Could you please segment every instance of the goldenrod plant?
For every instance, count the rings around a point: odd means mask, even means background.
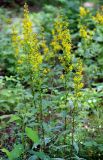
[[[75,9],[76,14],[67,12],[71,12],[71,8],[67,11],[61,8],[57,15],[54,16],[54,13],[58,9],[56,8],[52,11],[53,7],[46,6],[50,13],[39,12],[42,19],[37,29],[35,28],[39,21],[32,11],[29,13],[28,5],[24,4],[24,13],[21,25],[14,25],[12,29],[12,49],[15,62],[15,77],[4,76],[0,78],[0,91],[1,113],[6,114],[0,117],[2,130],[1,151],[5,153],[10,160],[14,160],[18,159],[23,160],[39,159],[42,160],[59,159],[63,160],[76,159],[97,159],[103,156],[102,131],[102,102],[103,86],[97,83],[102,76],[102,72],[98,72],[97,68],[103,66],[101,55],[103,47],[102,46],[103,36],[102,9],[92,13],[92,9],[87,9],[84,4],[79,9],[78,7],[72,8],[72,13]],[[8,142],[6,142],[7,138],[11,144],[7,146]],[[98,80],[94,75],[98,75]],[[74,0],[71,4],[74,6]],[[53,12],[52,18],[50,19],[52,12]],[[48,21],[49,25],[45,26]],[[70,2],[69,1],[64,3],[66,4]],[[7,133],[6,136],[2,133]],[[7,125],[4,124],[6,120]],[[96,62],[99,65],[95,65]],[[64,16],[67,14],[68,17]],[[2,73],[0,69],[0,74]]]
[[[74,150],[75,138],[76,121],[75,118],[76,114],[78,114],[78,108],[79,100],[82,95],[82,91],[81,91],[83,88],[83,65],[81,59],[77,59],[77,61],[74,67],[75,71],[75,74],[73,79],[74,83],[74,105],[72,109],[72,119],[71,121],[72,125],[71,130],[72,128],[71,135],[72,139],[71,144],[71,157],[73,157]]]
[[[71,39],[69,31],[68,24],[65,19],[64,21],[62,16],[59,16],[56,21],[54,25],[54,29],[52,31],[53,39],[51,43],[52,47],[53,47],[53,51],[54,51],[56,57],[58,54],[58,58],[60,61],[61,66],[63,67],[62,72],[60,76],[61,79],[63,80],[65,92],[65,99],[64,101],[65,105],[64,109],[65,113],[64,122],[64,145],[66,145],[66,138],[67,122],[67,104],[68,92],[68,88],[67,83],[69,79],[68,78],[68,74],[72,69],[71,58],[72,60],[71,51]],[[61,51],[63,52],[60,56],[59,52]]]
[[[72,52],[72,45],[70,33],[68,26],[69,28],[69,26],[66,20],[63,20],[63,18],[61,15],[56,21],[54,27],[53,32],[52,30],[53,38],[51,45],[53,46],[54,53],[57,54],[62,50],[62,54],[59,55],[58,58],[59,56],[60,63],[63,68],[62,69],[62,73],[60,76],[61,79],[63,80],[65,92],[65,97],[64,101],[65,105],[64,109],[65,113],[64,120],[64,143],[65,147],[67,143],[67,139],[66,139],[68,131],[68,104],[67,106],[68,102],[69,90],[68,83],[70,80],[70,76],[73,70],[74,69],[75,69],[73,61],[74,60],[74,56]],[[78,97],[80,97],[80,92],[83,87],[83,83],[81,82],[83,77],[82,74],[83,68],[81,60],[79,59],[77,62],[76,66],[76,70],[74,78],[74,98],[75,96],[74,108],[76,108],[77,104],[76,104],[78,100]],[[73,157],[73,153],[74,137],[75,132],[74,134],[75,125],[74,123],[75,109],[74,109],[70,112],[72,112],[72,119],[71,121],[72,131],[69,131],[69,135],[70,133],[72,134],[71,139],[72,143],[71,144],[71,158]],[[84,39],[85,38],[84,36],[84,32],[83,35]],[[65,150],[64,151],[65,153]]]
[[[38,37],[37,33],[34,33],[33,30],[33,26],[29,16],[29,13],[27,4],[25,4],[24,7],[24,16],[22,26],[22,31],[21,35],[17,35],[16,33],[17,33],[13,28],[13,45],[16,51],[17,64],[19,68],[18,72],[21,76],[21,73],[23,78],[25,77],[25,71],[27,75],[28,73],[29,75],[28,83],[30,84],[31,89],[33,98],[32,102],[32,107],[34,107],[37,111],[35,118],[38,124],[38,135],[40,129],[42,133],[41,135],[43,135],[42,138],[44,139],[44,135],[43,122],[43,116],[42,99],[42,88],[41,90],[42,84],[42,70],[41,66],[43,61],[43,57],[40,52],[40,49]],[[38,105],[35,99],[35,90],[39,92],[39,96]],[[19,36],[20,40],[18,42],[18,38]],[[25,65],[25,68],[21,67]],[[44,142],[44,140],[43,139],[43,144]]]
[[[54,24],[54,28],[52,31],[52,40],[50,44],[50,48],[49,49],[43,33],[43,29],[42,28],[41,38],[42,36],[41,42],[39,42],[37,33],[34,33],[32,28],[33,26],[31,21],[29,17],[29,13],[27,4],[24,5],[24,10],[23,29],[22,34],[21,45],[22,51],[25,56],[24,62],[18,64],[23,65],[21,64],[26,62],[27,66],[26,67],[30,76],[30,83],[32,91],[33,97],[34,99],[35,93],[35,86],[37,87],[39,94],[39,100],[37,105],[36,101],[33,101],[36,108],[39,104],[40,109],[37,112],[41,119],[37,118],[38,122],[42,131],[40,134],[42,134],[43,141],[43,145],[42,149],[46,148],[45,147],[45,133],[43,125],[43,120],[44,122],[43,116],[42,97],[43,95],[42,90],[43,78],[43,74],[45,78],[45,75],[49,72],[49,68],[40,68],[43,67],[43,59],[49,66],[50,60],[51,58],[53,60],[52,65],[52,73],[54,72],[54,69],[57,63],[57,59],[58,61],[59,59],[62,70],[60,77],[62,78],[64,85],[65,94],[64,101],[65,106],[63,110],[64,110],[65,114],[64,121],[64,130],[63,128],[64,136],[64,145],[68,144],[67,143],[67,139],[68,121],[67,116],[68,118],[68,101],[69,89],[68,85],[70,74],[72,73],[73,67],[73,59],[74,57],[71,50],[72,46],[71,38],[69,28],[68,22],[61,16],[57,17],[57,18]],[[82,83],[80,83],[80,82],[82,78],[82,68],[81,63],[77,62],[77,72],[75,73],[74,82],[75,86],[74,87],[74,92],[75,92],[74,96],[77,97],[79,96],[79,92],[82,87]],[[72,127],[73,127],[72,131],[70,131],[74,136],[74,120],[73,118]],[[54,74],[52,74],[52,84],[54,80]],[[72,146],[73,148],[73,144],[74,138],[72,135]],[[43,54],[41,54],[40,49],[41,48],[43,52]],[[17,44],[18,45],[15,39],[15,48]],[[59,53],[60,51],[64,52],[60,55]],[[72,115],[74,119],[74,109]],[[39,134],[39,130],[38,128],[38,132]],[[54,87],[54,86],[55,85],[51,86]]]
[[[92,69],[93,70],[94,80],[97,76],[97,69],[99,74],[100,71],[99,71],[102,66],[95,65],[95,61],[96,57],[99,57],[97,58],[100,62],[101,53],[101,49],[99,49],[101,45],[100,46],[100,41],[102,41],[102,25],[103,27],[102,20],[102,16],[103,18],[102,11],[102,7],[100,12],[99,9],[95,15],[90,11],[89,10],[87,15],[85,15],[86,17],[81,16],[81,10],[80,8],[79,19],[79,26],[78,24],[79,31],[79,35],[81,39],[81,40],[78,44],[78,51],[77,51],[86,63],[85,71],[89,74],[89,71],[90,73]],[[86,78],[87,84],[93,79],[89,76],[88,76],[84,78]],[[90,60],[92,64],[91,66],[90,64]],[[99,53],[99,54],[96,53],[100,52]],[[91,23],[90,21],[91,19]],[[95,66],[95,68],[93,67]],[[93,69],[94,68],[94,71]]]

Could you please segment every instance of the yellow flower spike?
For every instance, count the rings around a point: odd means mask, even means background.
[[[28,37],[30,40],[33,35],[32,23],[29,17],[28,5],[25,3],[24,8],[24,13],[23,26],[23,33],[25,41],[28,41]]]
[[[70,65],[69,67],[69,71],[72,71],[73,69],[73,65]]]
[[[83,85],[82,81],[83,75],[82,76],[83,69],[82,62],[79,58],[78,61],[76,65],[76,72],[74,78],[74,90],[76,97],[79,97],[81,94],[81,90],[83,87]]]
[[[64,75],[63,73],[60,77],[60,79],[64,80],[62,79],[64,79]]]
[[[28,18],[29,16],[29,12],[27,3],[25,3],[24,6],[24,17]]]
[[[32,23],[29,17],[29,13],[27,4],[25,4],[24,7],[24,12],[23,27],[23,46],[25,54],[27,54],[27,59],[28,63],[30,66],[31,70],[33,73],[38,72],[39,72],[40,66],[42,62],[43,58],[40,52],[39,51],[39,45],[38,36],[37,34],[33,32]]]
[[[34,75],[35,71],[37,73],[39,73],[40,67],[43,60],[43,57],[39,51],[39,45],[38,36],[37,34],[33,32],[32,23],[29,17],[29,13],[27,4],[25,4],[24,7],[24,13],[23,24],[22,37],[17,35],[19,34],[17,32],[14,27],[13,30],[13,34],[12,39],[13,45],[15,49],[15,52],[18,64],[20,66],[20,64],[25,63],[23,62],[27,62],[28,65],[30,70]],[[20,72],[20,67],[18,67],[17,65],[18,69],[17,67],[18,72]],[[23,52],[20,56],[19,52],[21,51]]]
[[[22,64],[23,62],[20,58],[18,61],[18,64]]]
[[[50,72],[50,69],[47,68],[43,70],[44,75],[45,75]]]
[[[42,48],[44,52],[44,55],[47,55],[49,51],[49,49],[46,43],[46,40],[43,39],[41,45]]]
[[[53,28],[52,33],[52,35],[55,35],[55,32]]]
[[[87,10],[83,7],[80,7],[80,16],[82,17],[86,16],[89,12],[89,10]]]
[[[87,28],[85,26],[81,26],[80,29],[80,35],[81,37],[86,39],[87,37]]]
[[[69,69],[69,65],[69,64],[71,60],[71,40],[70,33],[68,28],[68,24],[65,19],[64,21],[62,16],[59,16],[56,21],[54,25],[54,28],[52,32],[53,39],[51,43],[51,45],[53,49],[54,53],[55,53],[61,50],[63,51],[63,54],[59,56],[60,61],[64,68],[65,70],[70,70],[68,69],[67,68],[67,66],[66,64],[68,64],[68,67]]]
[[[98,23],[103,25],[103,13],[101,13],[97,12],[96,16],[93,17],[93,20]]]

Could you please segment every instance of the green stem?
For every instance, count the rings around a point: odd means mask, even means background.
[[[40,90],[40,118],[41,128],[43,141],[43,147],[45,150],[45,133],[43,125],[43,112],[42,99],[42,93],[41,86],[39,92]]]
[[[25,150],[26,146],[25,143],[26,145],[25,138],[25,131],[26,123],[24,123],[25,121],[25,116],[27,115],[23,115],[22,120],[22,127],[21,125],[22,129],[22,143],[24,147]],[[25,96],[25,93],[23,97],[24,99],[25,107],[26,113],[27,111],[27,104]]]
[[[33,108],[34,106],[36,110],[36,103],[34,99],[35,92],[33,82],[34,84],[33,79],[31,71],[30,74],[31,84],[31,88],[33,99],[33,103],[32,101]]]
[[[65,77],[65,81],[64,86],[66,94],[65,97],[65,107],[66,107],[68,94],[67,86],[67,82],[66,75],[63,77]],[[67,116],[65,114],[64,125],[64,131],[66,131],[67,127]],[[66,145],[66,134],[65,132],[64,139],[64,145]],[[67,111],[66,109],[64,110]]]
[[[73,152],[74,146],[74,133],[75,125],[75,121],[74,108],[72,111],[72,128],[71,135],[72,133],[71,138],[71,159],[73,159],[73,154],[74,150]]]
[[[76,99],[74,103],[74,108],[72,110],[72,121],[71,119],[72,124],[71,135],[71,159],[73,159],[74,154],[73,156],[74,152],[74,140],[75,126],[75,111],[77,104],[78,98],[76,96]]]

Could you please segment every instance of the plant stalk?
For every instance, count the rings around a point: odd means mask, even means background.
[[[40,117],[41,129],[42,133],[43,145],[43,149],[45,149],[45,133],[43,125],[43,112],[42,99],[42,92],[41,87],[39,91],[40,91]]]

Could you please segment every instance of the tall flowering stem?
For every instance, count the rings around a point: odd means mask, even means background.
[[[24,11],[23,28],[23,40],[22,44],[23,48],[23,51],[26,55],[26,59],[27,63],[30,76],[31,86],[32,93],[33,99],[33,107],[34,105],[37,110],[36,103],[36,102],[34,98],[35,92],[35,88],[38,87],[39,84],[38,79],[40,79],[40,73],[39,75],[41,65],[42,63],[43,58],[40,52],[39,51],[39,47],[38,43],[39,45],[37,34],[33,32],[33,26],[31,21],[29,17],[29,13],[27,4],[25,4],[24,7]],[[36,117],[37,123],[39,123],[38,114]],[[39,133],[39,129],[38,127],[38,131]]]
[[[35,85],[34,87],[35,83],[37,88],[38,88],[39,93],[40,97],[39,95],[40,100],[38,101],[40,102],[39,106],[40,118],[40,124],[43,136],[43,142],[44,140],[44,136],[43,119],[43,115],[42,98],[42,89],[41,91],[42,80],[40,74],[41,76],[41,65],[43,61],[43,57],[40,52],[39,43],[38,38],[36,32],[35,34],[33,33],[32,24],[29,18],[28,13],[28,8],[26,4],[25,3],[24,10],[24,14],[23,27],[24,43],[24,50],[27,54],[27,60],[29,65],[31,76],[32,86],[33,100],[34,98],[35,91],[34,89]],[[38,116],[37,119],[38,121]]]
[[[72,123],[71,138],[71,159],[72,159],[74,151],[74,146],[73,148],[74,144],[74,140],[75,126],[75,113],[78,106],[78,103],[79,99],[82,95],[81,89],[83,88],[83,81],[82,83],[83,77],[83,65],[81,59],[78,59],[75,67],[74,67],[76,72],[75,73],[73,81],[74,79],[74,98],[75,96],[74,102],[74,106],[72,110]]]
[[[22,32],[20,36],[17,35],[17,33],[14,28],[13,33],[13,38],[12,36],[13,41],[13,45],[15,49],[16,57],[20,60],[16,62],[19,63],[21,68],[19,68],[19,74],[25,65],[25,70],[23,70],[22,75],[26,76],[25,75],[25,71],[30,77],[28,81],[30,85],[32,92],[33,101],[32,106],[36,108],[38,113],[35,119],[37,120],[38,124],[39,125],[38,130],[39,133],[39,127],[42,131],[43,134],[44,135],[43,123],[43,116],[42,99],[42,94],[41,85],[42,85],[41,66],[43,62],[43,56],[41,55],[39,43],[38,37],[37,33],[34,33],[33,29],[33,25],[30,19],[29,14],[28,6],[26,3],[24,6],[24,16],[22,24]],[[38,90],[40,96],[39,97],[39,108],[38,110],[37,106],[36,102],[34,98],[35,94],[35,89]],[[19,37],[19,41],[18,42],[18,37]],[[40,125],[39,122],[39,118],[40,120]],[[21,59],[22,57],[22,61]],[[38,111],[39,109],[39,113]],[[43,138],[45,137],[43,136]]]
[[[67,106],[68,90],[68,86],[67,84],[68,80],[68,76],[70,72],[71,72],[73,67],[72,64],[72,59],[71,48],[72,48],[71,44],[71,40],[70,33],[68,28],[69,26],[68,27],[68,23],[65,19],[64,21],[62,16],[59,16],[57,19],[57,20],[54,25],[54,30],[52,31],[53,37],[53,39],[51,43],[52,47],[53,47],[54,53],[58,53],[61,49],[63,53],[64,54],[59,55],[60,64],[61,64],[63,68],[63,72],[61,76],[59,76],[63,79],[65,92],[65,111],[67,114],[67,109],[66,105]],[[67,122],[67,115],[65,115],[64,122],[64,133],[65,131],[64,140],[64,145],[66,145],[66,138]]]

